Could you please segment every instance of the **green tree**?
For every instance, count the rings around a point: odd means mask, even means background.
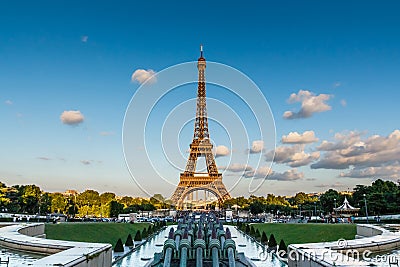
[[[123,204],[121,204],[114,200],[112,200],[109,204],[110,207],[109,212],[109,216],[112,217],[118,217],[118,216],[123,210]]]
[[[250,228],[249,224],[246,224],[245,231],[246,234],[250,234]]]
[[[275,238],[273,234],[271,234],[269,239],[268,242],[268,249],[271,251],[276,251],[277,243]]]
[[[263,212],[264,210],[264,205],[259,201],[257,200],[253,202],[250,205],[250,211],[253,215],[257,215]]]
[[[99,198],[101,205],[105,205],[112,201],[113,200],[115,200],[115,193],[107,192],[100,194],[99,197]]]
[[[54,193],[52,194],[51,195],[51,211],[53,212],[60,213],[64,213],[65,209],[67,205],[66,199],[64,197],[61,193]]]
[[[145,227],[142,231],[142,238],[147,238],[148,237],[148,233],[146,228]]]
[[[284,251],[284,254],[288,253],[287,252],[287,246],[282,238],[279,244],[278,250],[279,252]]]
[[[330,189],[320,196],[320,201],[322,208],[326,213],[332,213],[335,205],[335,198],[336,200],[336,206],[338,207],[344,201],[344,197],[340,195],[337,191],[333,189]]]
[[[89,204],[89,206],[98,205],[100,201],[99,194],[98,192],[94,190],[88,189],[81,193],[77,196],[77,201],[80,206],[84,206]]]
[[[255,234],[255,236],[257,239],[261,237],[261,235],[259,229],[256,229]]]
[[[268,243],[268,239],[266,234],[263,230],[261,237],[261,243],[263,244],[267,244]]]
[[[124,252],[124,248],[121,238],[119,238],[114,248],[114,252]]]
[[[131,234],[128,234],[127,241],[126,239],[125,246],[130,247],[132,247],[134,245],[133,242]]]
[[[250,229],[250,233],[248,233],[252,236],[255,236],[255,230],[253,226],[251,224]]]
[[[138,230],[137,229],[134,239],[134,241],[142,241],[142,236],[140,231]]]
[[[20,199],[21,207],[21,211],[24,212],[31,214],[34,214],[38,212],[38,208],[39,208],[38,204],[40,195],[41,194],[41,190],[38,186],[34,185],[23,185],[18,188]]]

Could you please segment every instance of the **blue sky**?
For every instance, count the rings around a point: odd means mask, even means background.
[[[126,108],[141,84],[130,79],[137,69],[160,71],[176,64],[197,60],[200,43],[204,44],[206,59],[228,65],[241,71],[256,83],[269,103],[275,120],[277,146],[282,148],[283,156],[292,160],[283,160],[272,166],[276,179],[266,181],[257,193],[291,194],[301,189],[308,192],[322,191],[332,186],[340,190],[351,188],[356,184],[367,184],[379,177],[395,180],[400,172],[397,129],[399,117],[398,100],[400,96],[400,19],[398,15],[400,4],[396,1],[297,1],[221,2],[203,1],[198,3],[168,2],[97,1],[96,3],[77,1],[14,1],[0,4],[0,119],[1,125],[0,180],[9,184],[35,183],[50,191],[62,191],[72,188],[83,190],[88,187],[103,191],[113,191],[118,194],[143,195],[130,176],[122,152],[122,126]],[[288,103],[291,94],[301,95],[300,90],[310,93],[312,98],[328,94],[327,110],[313,112],[308,118],[284,119],[284,111],[299,112],[301,102]],[[299,135],[311,130],[318,141],[301,144],[282,144],[281,137],[295,131]],[[252,169],[243,173],[227,172],[224,179],[229,184],[230,177],[243,175],[257,177],[257,168],[269,166],[265,159],[268,150],[260,152],[261,167],[250,161]],[[84,117],[83,122],[73,125],[65,124],[60,119],[62,112],[72,110],[79,111]],[[293,156],[309,160],[308,164],[294,167]],[[247,183],[232,191],[234,195],[247,194]],[[288,176],[278,176],[294,169],[303,175]],[[154,181],[154,190],[168,196],[170,191],[156,186]],[[190,136],[182,136],[182,144],[191,139],[190,123],[187,132]],[[226,158],[220,156],[216,161],[221,167],[227,163]],[[231,148],[221,134],[220,144]],[[218,96],[210,85],[209,95]],[[179,178],[179,171],[167,174]],[[231,155],[238,153],[244,157],[245,153],[232,150]],[[239,155],[236,164],[245,164]],[[219,136],[210,125],[211,135]],[[151,173],[141,170],[144,178]],[[145,127],[138,125],[140,132]]]

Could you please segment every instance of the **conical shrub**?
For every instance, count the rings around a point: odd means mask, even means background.
[[[281,241],[280,241],[278,250],[279,252],[284,251],[284,254],[288,253],[287,252],[287,246],[282,238]]]
[[[255,232],[255,236],[256,238],[260,238],[261,236],[259,229],[258,228]]]
[[[146,228],[145,227],[142,231],[142,238],[147,238],[148,237],[148,233]]]
[[[137,229],[134,239],[134,241],[142,241],[142,236],[140,231],[138,230]]]
[[[250,228],[249,224],[246,224],[245,230],[246,234],[249,234],[250,232]]]
[[[251,226],[250,229],[250,234],[251,236],[255,236],[255,231],[253,226]]]
[[[261,243],[263,244],[267,244],[268,243],[268,239],[266,234],[263,230],[261,237]]]
[[[114,248],[114,252],[124,252],[124,249],[123,244],[121,238],[119,238]]]
[[[269,239],[268,242],[268,250],[271,251],[276,251],[277,243],[275,238],[273,234],[271,234]]]
[[[126,239],[125,246],[132,247],[134,245],[133,242],[131,234],[128,234],[127,241]]]

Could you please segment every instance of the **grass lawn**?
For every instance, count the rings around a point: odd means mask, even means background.
[[[354,239],[356,234],[356,225],[354,224],[283,224],[274,224],[251,224],[256,228],[254,230],[259,229],[260,233],[265,232],[269,239],[270,234],[274,234],[275,238],[279,244],[280,240],[283,239],[287,245],[292,244],[310,243],[317,242],[336,241],[341,238],[343,238],[347,240]]]
[[[104,243],[110,243],[114,247],[118,239],[121,238],[124,244],[129,233],[130,233],[134,239],[137,230],[142,231],[146,227],[147,229],[150,223],[137,223],[133,224],[125,223],[61,223],[57,224],[45,224],[45,231],[47,239],[53,239],[73,241],[93,242]]]

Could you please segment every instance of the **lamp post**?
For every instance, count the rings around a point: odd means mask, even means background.
[[[367,202],[366,198],[366,194],[363,194],[365,205],[365,209],[366,213],[367,225],[369,223],[368,216]]]
[[[317,218],[316,206],[316,202],[314,202],[314,211],[315,221]]]
[[[89,205],[89,200],[87,203],[88,208],[87,206],[87,216],[86,216],[88,220]]]
[[[334,200],[334,204],[335,210],[334,208],[335,212],[335,217],[336,215],[336,197]]]
[[[39,203],[38,212],[38,220],[36,221],[40,222],[41,207],[41,193],[39,194],[38,205]]]
[[[299,204],[300,211],[299,209],[300,216],[300,219],[302,219],[301,212],[301,204]]]

